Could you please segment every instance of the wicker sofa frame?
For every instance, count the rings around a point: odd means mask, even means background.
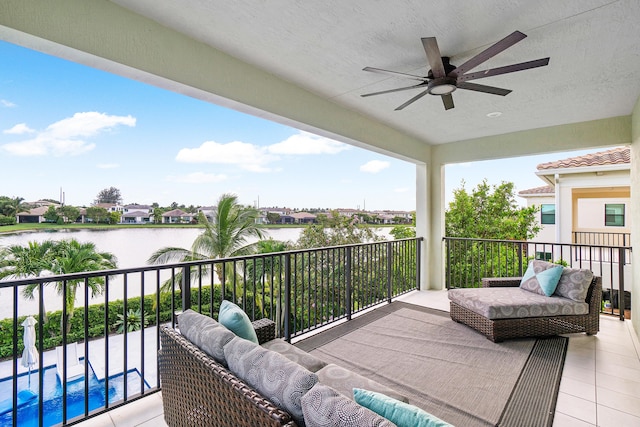
[[[454,321],[465,324],[481,333],[492,341],[497,342],[512,338],[533,337],[572,333],[584,332],[589,335],[595,335],[599,330],[599,319],[601,306],[602,284],[601,277],[594,276],[589,288],[586,300],[589,305],[589,313],[584,315],[564,315],[549,317],[517,318],[511,319],[489,319],[481,315],[450,301],[450,316]],[[516,287],[520,285],[521,278],[483,278],[482,287]]]
[[[170,426],[244,426],[248,427],[263,426],[296,426],[289,413],[280,409],[267,400],[228,370],[219,364],[175,330],[167,326],[161,326],[160,333],[162,347],[159,351],[159,365],[165,421]],[[275,338],[275,324],[266,318],[253,323],[260,344]]]

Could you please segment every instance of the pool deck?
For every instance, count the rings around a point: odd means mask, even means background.
[[[600,323],[600,332],[595,336],[580,334],[571,334],[563,373],[553,427],[624,426],[640,426],[640,344],[630,321],[621,321],[614,317],[602,315]],[[125,427],[142,426],[146,427],[167,426],[164,422],[161,393],[156,393],[76,425],[84,427]],[[420,291],[403,295],[397,300],[447,311],[449,307],[446,291]],[[155,328],[152,333],[145,332],[145,378],[153,387],[156,377],[155,351],[149,351],[147,341],[152,339],[151,346],[155,349]],[[137,367],[140,362],[140,346],[134,348],[139,339],[132,339],[128,344],[128,368]],[[90,346],[90,358],[92,365],[101,363],[92,356],[101,349],[104,354],[104,343],[97,339],[89,344],[97,346],[95,351]],[[122,372],[123,360],[110,358],[110,373]],[[122,353],[123,340],[117,341],[114,336],[109,342],[109,347],[116,353]],[[0,377],[11,375],[11,362],[0,363]],[[55,363],[55,352],[52,356],[45,354],[45,365]],[[154,382],[149,381],[152,376]]]

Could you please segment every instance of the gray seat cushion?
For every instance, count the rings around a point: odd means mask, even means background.
[[[484,288],[452,289],[448,291],[448,298],[455,303],[489,319],[500,319],[556,316],[563,315],[583,315],[589,313],[589,305],[585,302],[577,302],[570,299],[557,296],[548,297],[515,287],[503,287],[501,288]]]
[[[223,348],[230,370],[237,376],[243,380],[264,397],[280,408],[288,412],[299,426],[304,426],[304,422],[300,399],[318,382],[318,376],[294,362],[275,352],[262,347],[245,339],[236,337]]]
[[[262,344],[263,347],[276,352],[286,357],[290,360],[304,367],[312,372],[316,372],[328,364],[327,363],[308,353],[281,339],[275,339]]]
[[[364,389],[381,393],[400,401],[408,403],[408,398],[394,390],[384,385],[344,368],[334,364],[329,364],[317,372],[319,382],[328,386],[353,400],[353,388]]]
[[[224,354],[223,347],[235,337],[235,334],[213,319],[189,309],[187,310],[178,317],[178,324],[180,332],[182,335],[219,363],[226,367],[227,363]]]

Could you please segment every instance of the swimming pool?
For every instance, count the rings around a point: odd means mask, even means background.
[[[56,375],[56,369],[55,365],[44,367],[43,386],[43,410],[44,416],[43,425],[47,427],[62,423],[62,385]],[[108,400],[110,404],[123,400],[125,386],[129,395],[141,393],[141,377],[137,369],[131,369],[127,371],[126,378],[122,373],[110,376],[108,382]],[[84,414],[85,398],[85,382],[83,378],[67,383],[67,392],[66,407],[68,420]],[[105,380],[98,380],[89,363],[89,391],[88,402],[90,411],[105,407]],[[21,427],[38,427],[38,422],[38,397],[18,407],[17,416],[17,424]],[[0,402],[12,398],[13,377],[0,379]],[[18,376],[18,391],[28,389],[28,375],[24,373]],[[14,414],[10,411],[0,417],[0,426],[11,426]],[[37,370],[31,372],[31,389],[37,393],[38,387],[39,375]],[[144,381],[143,386],[145,390],[149,389],[149,385]]]

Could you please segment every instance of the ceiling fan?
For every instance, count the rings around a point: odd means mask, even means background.
[[[468,82],[472,80],[544,66],[549,63],[549,57],[531,61],[464,74],[522,40],[527,36],[519,31],[515,31],[459,66],[451,65],[447,56],[442,57],[435,37],[421,38],[430,68],[427,77],[370,67],[365,67],[363,71],[375,72],[420,81],[420,83],[415,85],[360,95],[365,97],[412,89],[424,88],[424,90],[395,109],[401,110],[428,94],[441,97],[445,110],[454,108],[452,93],[457,89],[463,89],[503,96],[509,94],[511,90]]]

